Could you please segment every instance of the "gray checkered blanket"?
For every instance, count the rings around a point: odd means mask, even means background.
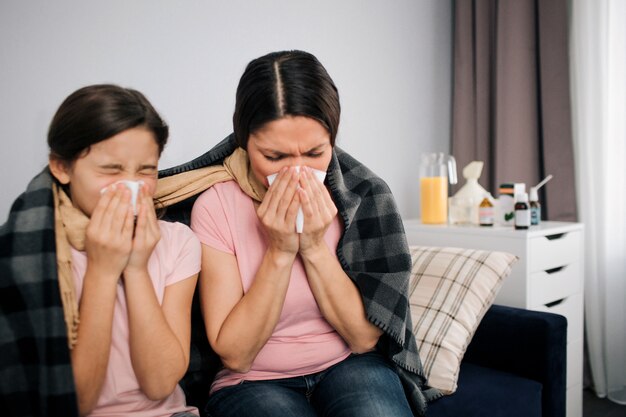
[[[412,264],[402,221],[391,193],[386,183],[358,161],[339,148],[335,147],[327,174],[326,181],[344,224],[344,231],[337,248],[337,256],[343,268],[359,289],[370,321],[382,329],[384,333],[379,342],[378,349],[389,357],[396,366],[414,413],[419,416],[425,414],[426,402],[439,396],[439,391],[427,387],[412,327],[408,295],[408,286]],[[161,172],[161,178],[198,168],[219,163],[236,148],[232,134],[203,155],[190,162]],[[189,224],[190,210],[196,198],[191,198],[169,208],[167,216],[171,219]],[[202,325],[194,325],[200,332],[205,333]]]
[[[13,204],[7,222],[0,227],[0,379],[0,406],[3,415],[20,416],[78,416],[71,364],[57,276],[54,225],[54,213],[50,172],[46,169],[31,181],[26,190]],[[407,290],[412,265],[401,219],[388,186],[367,168],[339,148],[335,148],[326,179],[344,224],[344,231],[337,249],[337,255],[344,269],[360,290],[369,319],[385,332],[377,347],[395,363],[415,415],[424,415],[427,401],[438,396],[438,391],[427,387],[412,330]],[[181,383],[191,403],[201,407],[209,388],[198,384],[216,369],[216,358],[208,346],[196,299],[189,373]],[[161,172],[162,177],[219,163],[235,149],[234,139],[230,136],[205,154],[188,163]],[[166,219],[181,221],[187,224],[195,196],[167,209]]]
[[[46,169],[31,181],[26,190],[13,204],[7,222],[0,227],[0,342],[0,414],[11,416],[62,416],[67,417],[78,416],[74,384],[60,292],[58,284],[55,245],[53,196],[51,187],[52,177]]]

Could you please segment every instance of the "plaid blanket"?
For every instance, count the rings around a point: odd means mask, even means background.
[[[51,186],[52,178],[47,168],[30,182],[26,190],[13,204],[7,222],[0,227],[0,348],[0,414],[14,416],[59,416],[70,417],[78,415],[77,403],[61,299],[58,283],[55,244],[53,196]]]
[[[388,355],[396,366],[414,413],[421,416],[425,413],[426,402],[441,395],[437,390],[427,387],[412,328],[408,296],[408,285],[412,263],[403,225],[392,195],[386,183],[340,148],[335,147],[327,174],[327,183],[344,224],[344,231],[337,248],[338,259],[346,273],[356,284],[360,291],[370,321],[382,329],[384,333],[379,342],[378,349]],[[206,166],[219,163],[237,147],[232,134],[203,155],[190,162],[161,172],[160,176],[165,177]],[[191,208],[197,195],[167,208],[167,218],[189,224]],[[194,326],[195,340],[206,339],[203,325],[197,322]],[[207,360],[199,359],[194,362],[199,366]],[[191,352],[209,352],[204,347]]]

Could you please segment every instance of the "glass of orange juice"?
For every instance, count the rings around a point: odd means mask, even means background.
[[[448,220],[448,183],[456,184],[456,163],[453,156],[440,153],[426,153],[422,155],[420,169],[420,203],[422,223],[427,224],[445,224]]]

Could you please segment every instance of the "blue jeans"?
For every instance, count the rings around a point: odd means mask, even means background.
[[[413,417],[398,375],[385,357],[374,351],[366,354],[352,355],[341,362],[321,372],[309,375],[275,380],[255,381],[245,381],[237,385],[222,388],[211,395],[206,407],[206,411],[210,417],[315,417],[319,416],[340,417],[378,417],[382,416],[405,417]]]

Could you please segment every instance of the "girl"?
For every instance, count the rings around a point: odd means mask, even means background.
[[[150,416],[197,415],[197,409],[186,406],[184,394],[178,384],[188,367],[190,338],[190,307],[199,269],[200,244],[189,228],[179,223],[157,221],[152,199],[156,186],[159,158],[168,137],[168,127],[141,93],[112,85],[93,85],[75,91],[61,104],[49,128],[49,171],[53,178],[50,185],[54,194],[56,255],[59,284],[67,330],[79,415],[109,416]],[[131,192],[126,184],[138,186],[135,211],[131,199]]]

